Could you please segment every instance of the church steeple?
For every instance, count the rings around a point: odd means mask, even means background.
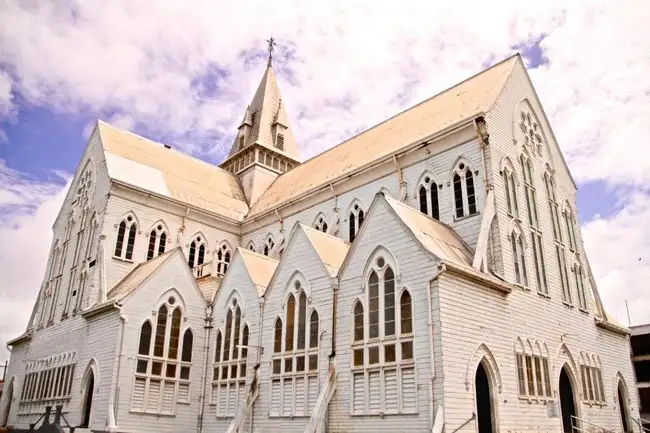
[[[244,185],[244,190],[251,204],[264,191],[257,191],[263,188],[265,190],[275,177],[299,164],[301,160],[277,82],[272,60],[275,42],[271,37],[268,41],[268,56],[267,65],[259,85],[250,103],[246,108],[241,122],[227,158],[220,166],[239,175]],[[247,192],[248,178],[252,176],[251,170],[258,167],[266,174],[262,177],[271,179],[267,185],[252,185]],[[262,178],[261,174],[253,177]]]

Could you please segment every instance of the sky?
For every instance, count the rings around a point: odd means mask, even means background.
[[[52,238],[51,227],[97,117],[218,164],[223,158],[263,72],[266,60],[266,40],[271,34],[277,41],[274,63],[285,103],[304,158],[308,158],[514,53],[521,52],[578,187],[578,213],[587,254],[605,306],[621,323],[628,324],[626,300],[632,324],[650,323],[650,231],[644,230],[650,219],[650,147],[646,143],[650,104],[650,1],[627,0],[622,3],[600,0],[525,2],[519,1],[397,2],[337,1],[319,2],[285,1],[201,1],[55,0],[49,2],[0,0],[0,341],[6,341],[23,333],[41,283]],[[0,343],[0,363],[9,354]]]

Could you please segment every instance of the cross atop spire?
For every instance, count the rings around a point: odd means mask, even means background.
[[[266,41],[268,44],[268,48],[267,48],[269,53],[267,66],[271,66],[272,62],[272,54],[274,50],[274,47],[277,45],[274,38],[271,35],[270,39],[266,40]]]

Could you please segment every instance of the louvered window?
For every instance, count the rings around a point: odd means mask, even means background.
[[[551,399],[553,396],[551,384],[549,365],[549,358],[547,353],[541,353],[540,348],[533,353],[530,349],[526,352],[521,346],[515,355],[516,359],[516,369],[518,381],[518,389],[520,397],[529,398],[535,398],[539,400]]]
[[[407,413],[417,413],[417,390],[415,374],[414,345],[413,303],[409,292],[405,289],[398,293],[393,269],[381,255],[373,260],[371,269],[367,282],[365,299],[356,299],[353,310],[352,377],[352,398],[351,407],[354,414],[373,415]]]
[[[271,414],[277,416],[309,416],[316,402],[318,395],[319,333],[319,313],[309,305],[306,294],[300,282],[295,280],[286,302],[284,320],[277,316],[274,327],[274,341],[271,365]]]
[[[244,402],[246,390],[247,362],[249,339],[249,329],[242,315],[242,310],[236,299],[233,299],[231,304],[227,306],[224,327],[217,329],[212,378],[211,404],[216,405],[216,417],[231,417],[236,414],[240,404]]]
[[[580,366],[581,371],[582,391],[582,399],[590,403],[602,404],[606,402],[606,396],[604,392],[604,387],[602,375],[602,369],[597,365],[590,365],[584,364]]]
[[[26,363],[24,380],[21,392],[18,413],[22,415],[43,413],[46,405],[63,405],[66,412],[72,395],[72,387],[77,359],[74,351],[55,355]]]
[[[138,349],[135,365],[134,383],[131,398],[131,411],[170,415],[175,414],[176,403],[190,403],[190,386],[193,348],[193,334],[190,328],[186,328],[181,334],[183,323],[183,312],[174,297],[170,296],[164,304],[158,309],[155,321],[155,333],[152,323],[148,320],[143,323],[140,329]]]
[[[280,133],[278,133],[276,137],[276,146],[278,149],[283,151],[284,149],[284,135]]]
[[[115,248],[114,253],[114,257],[129,261],[133,260],[133,255],[137,230],[137,225],[133,216],[130,215],[123,219],[118,226]]]

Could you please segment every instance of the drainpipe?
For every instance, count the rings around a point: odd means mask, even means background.
[[[119,317],[121,324],[119,328],[119,335],[116,350],[118,354],[112,374],[112,380],[109,397],[108,418],[107,416],[106,423],[109,431],[115,431],[117,427],[118,415],[116,408],[119,408],[119,377],[121,369],[121,360],[124,355],[123,350],[124,337],[126,322],[126,318],[120,313]]]
[[[430,349],[430,373],[431,377],[430,382],[430,405],[429,409],[432,429],[435,422],[434,393],[434,383],[436,375],[435,369],[434,340],[433,304],[432,306],[433,296],[432,292],[433,288],[433,283],[446,271],[446,267],[444,263],[438,265],[433,277],[429,280],[427,293],[428,303],[427,307],[428,311],[428,329],[429,341],[431,342]]]
[[[181,226],[179,228],[177,233],[177,237],[176,241],[177,245],[181,245],[181,237],[186,227],[186,220],[189,216],[190,212],[190,208],[189,205],[186,209],[186,213],[185,214],[182,218]]]
[[[200,402],[197,426],[197,433],[201,433],[203,425],[204,412],[205,408],[205,404],[206,388],[209,351],[209,344],[211,331],[213,327],[212,324],[212,305],[208,305],[206,312],[206,315],[204,329],[205,338],[204,345],[204,362],[202,374],[202,385],[200,398]]]
[[[339,284],[340,284],[339,277],[332,277],[333,287],[333,299],[332,322],[332,327],[331,325],[332,333],[332,340],[331,351],[329,357],[331,363],[335,356],[336,350],[336,331],[337,309],[337,303]]]

